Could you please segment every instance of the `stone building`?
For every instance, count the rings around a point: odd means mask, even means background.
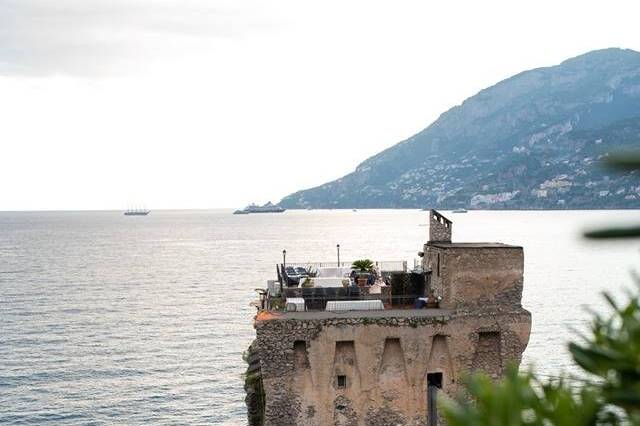
[[[384,301],[384,310],[354,310],[334,312],[325,310],[279,311],[264,302],[255,322],[256,339],[252,346],[249,370],[252,380],[247,382],[247,400],[251,424],[283,425],[435,425],[440,423],[436,408],[438,393],[454,396],[462,387],[460,380],[467,372],[482,371],[495,378],[501,377],[509,363],[519,364],[529,339],[531,316],[521,305],[523,282],[523,247],[494,243],[457,243],[451,241],[452,223],[433,209],[429,214],[430,226],[429,239],[421,253],[425,284],[422,295],[430,303],[406,307]]]

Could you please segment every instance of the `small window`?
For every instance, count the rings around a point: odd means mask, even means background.
[[[340,388],[346,388],[347,382],[347,380],[346,375],[338,375],[337,378],[337,387]]]
[[[443,374],[440,372],[436,373],[429,373],[427,376],[427,380],[428,386],[434,386],[442,390]]]

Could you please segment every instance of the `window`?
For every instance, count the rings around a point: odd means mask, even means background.
[[[347,380],[346,375],[338,375],[337,378],[337,387],[340,388],[346,388],[347,382]]]
[[[438,373],[429,373],[427,376],[427,380],[428,386],[434,386],[440,389],[442,389],[443,374],[440,372]]]

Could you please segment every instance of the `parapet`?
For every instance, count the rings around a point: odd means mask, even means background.
[[[448,219],[444,216],[432,208],[429,212],[429,242],[451,242],[452,232],[452,221]]]

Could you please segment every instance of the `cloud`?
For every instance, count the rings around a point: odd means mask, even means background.
[[[155,61],[206,49],[213,40],[241,38],[253,33],[271,29],[278,24],[262,18],[260,4],[252,2],[192,0],[0,0],[0,75],[46,76],[56,74],[80,76],[93,76],[107,74],[125,74],[149,65]]]

